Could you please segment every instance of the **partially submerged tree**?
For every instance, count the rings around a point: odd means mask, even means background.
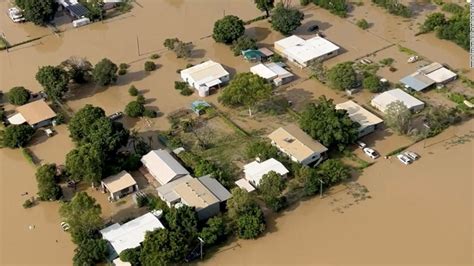
[[[352,62],[343,62],[345,63],[340,63],[333,67],[329,70],[327,76],[329,80],[332,87],[338,90],[344,90],[354,88],[357,83],[357,75],[354,69],[353,70]]]
[[[102,151],[97,150],[92,144],[84,144],[73,150],[69,152],[66,156],[66,169],[72,179],[77,181],[82,180],[94,184],[98,184],[102,178],[103,169],[105,165],[104,164],[105,159]]]
[[[260,77],[256,75],[249,72],[244,73],[240,73],[235,76],[223,92],[219,98],[219,101],[225,105],[232,106],[243,106],[247,107],[249,111],[249,115],[252,116],[252,109],[257,103],[270,97],[272,92],[272,86],[267,81]]]
[[[266,13],[266,17],[269,17],[269,13],[274,7],[274,0],[254,0],[254,2],[259,10],[263,11]]]
[[[54,0],[16,0],[15,2],[17,6],[21,8],[23,12],[25,19],[34,23],[34,24],[43,26],[54,19],[55,11],[56,13],[57,6]]]
[[[271,19],[272,27],[275,30],[285,35],[289,35],[300,26],[302,21],[304,17],[303,13],[297,9],[290,7],[285,6],[281,1],[276,6],[272,13]]]
[[[75,83],[82,84],[87,82],[91,80],[92,73],[93,67],[91,63],[86,58],[76,57],[71,57],[63,62],[59,65],[69,74],[70,79],[72,79]]]
[[[236,56],[240,55],[242,51],[250,49],[257,49],[257,45],[255,40],[247,36],[248,35],[243,35],[233,42],[231,48],[235,56]]]
[[[202,230],[199,235],[204,241],[205,245],[207,246],[211,246],[222,242],[226,239],[228,234],[229,234],[225,219],[221,216],[217,216],[209,219],[206,223],[206,225]]]
[[[140,103],[137,101],[130,101],[126,106],[124,111],[127,116],[135,118],[143,116],[145,109],[144,105]]]
[[[230,44],[244,34],[245,30],[244,23],[239,17],[232,15],[228,15],[223,18],[215,22],[213,32],[213,37],[216,42],[222,42],[220,43]]]
[[[263,176],[259,184],[258,189],[264,200],[267,205],[275,211],[279,211],[282,207],[279,200],[282,192],[285,188],[285,183],[280,175],[274,171],[270,171],[270,172],[264,175]]]
[[[394,129],[397,133],[402,134],[407,134],[410,128],[412,117],[412,113],[403,102],[397,100],[387,105],[385,112],[385,124]]]
[[[113,83],[117,80],[117,73],[118,69],[117,65],[110,60],[111,59],[104,58],[95,65],[93,71],[92,70],[93,80],[100,86],[107,86]]]
[[[187,58],[191,56],[192,48],[192,43],[186,43],[182,41],[177,38],[169,38],[164,41],[164,46],[175,53],[178,59],[179,58]]]
[[[70,78],[67,72],[60,67],[50,66],[42,66],[38,71],[36,75],[36,80],[41,84],[44,89],[46,93],[52,100],[59,101],[61,100],[63,96],[68,90],[68,86]]]
[[[37,168],[36,174],[36,178],[38,187],[38,195],[41,200],[58,200],[62,196],[62,192],[61,187],[57,184],[56,171],[56,164],[45,164]]]
[[[347,145],[353,143],[358,137],[358,130],[360,126],[359,124],[351,120],[346,110],[336,110],[332,100],[328,100],[325,96],[321,96],[316,104],[308,104],[303,111],[299,120],[300,127],[313,138],[317,140],[327,147],[337,147],[339,150],[343,150]]]
[[[318,173],[321,178],[326,186],[332,185],[348,179],[350,176],[349,168],[345,165],[339,160],[335,159],[328,159],[318,166]]]
[[[228,213],[229,217],[237,223],[237,230],[240,238],[249,239],[258,237],[262,233],[264,232],[266,227],[265,223],[265,219],[262,211],[258,205],[252,197],[248,193],[248,192],[240,188],[235,188],[231,190],[232,196],[228,201]]]
[[[24,147],[31,139],[35,131],[31,126],[24,124],[20,125],[11,125],[7,126],[4,130],[0,132],[0,139],[3,147],[15,148]]]
[[[19,106],[28,103],[28,102],[30,98],[30,92],[23,87],[19,86],[15,87],[14,87],[8,92],[7,96],[9,103]]]

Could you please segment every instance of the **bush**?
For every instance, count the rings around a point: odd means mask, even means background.
[[[160,58],[160,55],[155,53],[156,54],[152,54],[150,57],[150,59],[155,60]]]
[[[137,96],[139,92],[137,88],[133,85],[132,84],[128,90],[129,95],[132,96]]]
[[[281,62],[285,59],[282,56],[276,53],[275,53],[271,56],[270,60],[273,62]]]
[[[19,87],[14,87],[8,92],[7,97],[10,104],[17,105],[17,106],[22,105],[28,103],[28,102],[30,98],[30,92],[23,87],[17,86]]]
[[[30,199],[26,199],[28,200],[25,200],[23,204],[22,203],[23,208],[28,209],[26,208],[30,208],[34,206],[34,201]]]
[[[188,96],[194,93],[194,90],[190,89],[192,88],[186,87],[182,89],[180,93],[185,96]]]
[[[127,72],[127,70],[125,69],[119,69],[118,71],[118,75],[122,75],[121,76],[126,74]]]
[[[391,14],[403,17],[408,18],[412,16],[412,11],[406,6],[402,4],[397,0],[372,0],[372,2],[379,6],[384,8]]]
[[[244,34],[245,30],[244,23],[239,17],[232,15],[228,15],[223,18],[215,22],[213,30],[213,34],[212,36],[215,41],[227,44],[230,44]]]
[[[381,84],[379,77],[373,74],[368,74],[363,80],[363,87],[373,93],[375,93],[380,92],[382,87]]]
[[[56,125],[60,125],[65,123],[66,121],[66,117],[64,113],[62,112],[58,112],[55,119],[54,120],[56,124]]]
[[[145,109],[144,113],[143,111],[143,116],[150,118],[156,118],[157,116],[157,112],[153,110],[149,109]]]
[[[455,3],[445,3],[442,7],[442,11],[448,12],[454,14],[458,14],[463,12],[464,10],[465,9],[461,6]]]
[[[129,65],[125,63],[121,63],[119,66],[119,69],[122,70],[122,69],[125,70],[129,68]]]
[[[142,95],[138,95],[136,99],[136,101],[140,104],[144,105],[146,101],[144,96]]]
[[[154,71],[156,68],[156,64],[152,61],[146,61],[144,65],[144,67],[145,71],[149,71],[147,72]]]
[[[380,64],[387,66],[389,66],[393,64],[395,60],[392,58],[385,58],[381,60],[380,59]]]
[[[175,81],[175,89],[178,90],[182,90],[188,87],[188,83],[187,82]]]
[[[369,28],[369,24],[365,19],[361,19],[357,21],[356,24],[358,27],[365,30],[365,29]]]
[[[245,35],[243,35],[233,42],[231,48],[234,54],[234,56],[237,56],[241,54],[241,51],[249,49],[257,49],[257,45],[255,40]]]
[[[136,118],[137,117],[141,117],[143,114],[145,110],[145,108],[143,105],[136,101],[131,101],[133,102],[128,103],[126,107],[125,108],[125,113],[130,117]]]
[[[300,0],[300,5],[305,6],[309,4],[310,2],[311,4],[311,0]]]
[[[347,15],[347,11],[348,7],[347,2],[346,0],[312,0],[314,4],[319,6],[330,11],[332,13],[338,16],[342,17],[346,17]]]

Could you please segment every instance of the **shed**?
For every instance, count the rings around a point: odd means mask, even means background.
[[[259,50],[251,49],[247,49],[249,50],[244,50],[241,52],[243,56],[246,60],[255,62],[256,61],[261,61],[265,59],[266,57],[266,55],[262,52]]]
[[[153,177],[162,185],[168,183],[181,177],[190,174],[169,152],[159,149],[161,150],[153,150],[148,153],[142,157],[141,161],[146,168]]]
[[[394,89],[382,93],[376,96],[372,100],[370,104],[382,112],[386,112],[385,111],[388,105],[396,101],[400,101],[405,104],[405,106],[413,112],[421,111],[424,107],[424,102],[421,101],[400,89]]]
[[[117,200],[122,197],[128,194],[138,190],[138,186],[134,178],[126,171],[122,171],[115,175],[110,176],[101,181],[101,185],[104,192],[108,192],[113,200]]]
[[[205,101],[203,100],[196,100],[191,103],[191,110],[198,115],[200,115],[204,113],[207,108],[211,107],[211,105]]]
[[[249,192],[255,191],[255,187],[252,186],[249,182],[249,181],[244,178],[238,179],[235,183],[238,187],[243,189]]]
[[[285,84],[291,81],[294,77],[294,75],[280,65],[276,63],[267,63],[265,64],[259,64],[252,67],[250,69],[251,72],[267,80],[267,81],[271,81],[277,86]]]
[[[334,107],[337,109],[341,109],[346,110],[351,120],[360,124],[359,131],[359,138],[373,132],[376,130],[377,126],[383,123],[383,120],[377,116],[373,114],[366,109],[351,100],[338,104]]]

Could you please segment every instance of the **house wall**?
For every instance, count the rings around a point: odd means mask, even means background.
[[[33,128],[38,129],[38,128],[50,126],[52,124],[52,120],[54,119],[47,119],[49,120],[45,120],[33,125],[31,125]]]
[[[114,193],[110,193],[112,198],[115,200],[117,200],[137,190],[137,187],[135,186],[131,186],[127,188],[120,191]]]
[[[317,162],[316,165],[317,165],[322,161],[322,157],[320,153],[314,152],[314,153],[303,160],[300,163],[304,165],[309,165],[315,162]],[[320,160],[319,161],[319,162],[316,161]]]
[[[205,220],[209,218],[218,214],[219,214],[220,210],[220,203],[218,202],[216,203],[215,203],[197,211],[199,221],[200,220]]]
[[[362,128],[359,129],[359,133],[358,137],[360,138],[371,133],[375,131],[376,127],[375,125],[370,125],[372,126],[369,126]]]

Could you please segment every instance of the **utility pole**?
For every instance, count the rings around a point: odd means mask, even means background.
[[[320,198],[323,198],[323,187],[324,181],[323,183],[322,179],[318,179],[318,180],[320,183]]]
[[[200,257],[202,261],[203,255],[203,248],[204,240],[200,237],[198,237],[198,239],[200,242]]]
[[[140,56],[140,49],[138,35],[136,36],[137,50],[138,56]]]

